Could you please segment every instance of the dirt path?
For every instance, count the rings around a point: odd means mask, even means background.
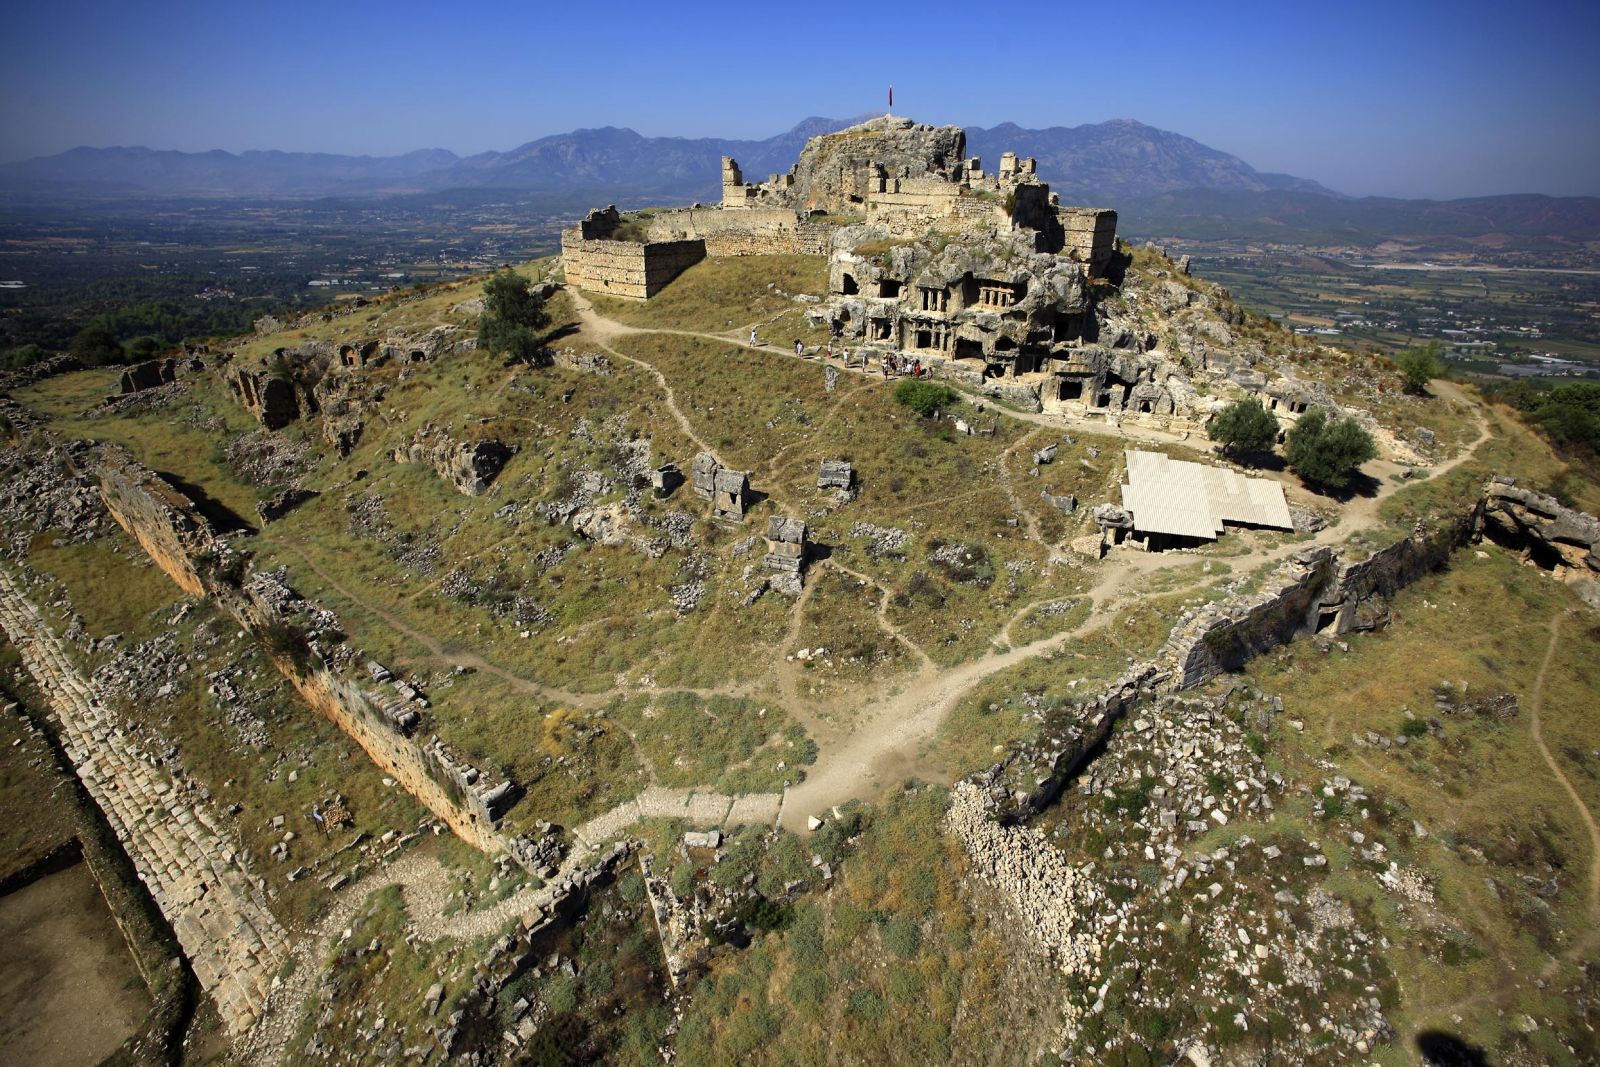
[[[385,608],[366,599],[346,587],[295,545],[289,543],[286,548],[293,553],[316,575],[347,600],[383,620],[385,624],[424,647],[434,659],[447,665],[469,666],[507,682],[520,691],[548,702],[561,703],[584,708],[597,707],[610,697],[613,693],[577,693],[543,685],[517,675],[486,660],[478,654],[444,645],[430,635],[414,627]]]
[[[921,665],[902,690],[871,710],[845,736],[825,746],[805,781],[790,791],[792,801],[785,804],[783,821],[792,828],[803,825],[806,816],[850,798],[874,794],[890,765],[914,762],[916,749],[935,735],[947,714],[963,696],[994,673],[1055,649],[1105,624],[1106,609],[1140,578],[1185,561],[1122,551],[1105,564],[1088,596],[1093,607],[1089,618],[1078,627],[1026,645],[997,650],[971,662],[944,671],[886,616],[890,603],[886,589],[876,612],[881,627],[915,654]],[[1311,544],[1336,544],[1356,531],[1377,524],[1381,503],[1406,485],[1388,476],[1401,469],[1392,463],[1378,465],[1379,491],[1344,504],[1339,519],[1307,541],[1295,541],[1257,550],[1226,561],[1239,572],[1276,564]],[[648,363],[623,355],[608,343],[615,336],[669,332],[726,344],[741,344],[743,338],[684,330],[661,330],[626,325],[600,315],[582,295],[573,292],[574,304],[590,336],[610,353],[651,373],[661,385],[672,413],[691,440],[701,441],[675,402],[665,375]],[[1076,427],[1093,434],[1168,445],[1186,441],[1191,435],[1065,415],[1024,412],[991,404],[992,409],[1007,417],[1055,431]],[[1036,518],[1024,504],[1003,467],[999,477],[1029,540],[1053,550],[1043,537]],[[1478,435],[1470,445],[1429,473],[1437,478],[1469,459],[1489,436],[1488,422],[1477,411]],[[841,359],[816,358],[816,362],[865,377],[874,374],[869,367],[847,367]],[[797,639],[801,616],[798,604],[779,656]],[[795,705],[793,675],[778,667],[784,696]],[[882,584],[831,560],[823,564],[882,589]],[[1009,644],[1011,628],[1033,605],[1029,604],[1010,619],[997,636]],[[1466,401],[1458,387],[1439,382],[1440,394]],[[1035,437],[1031,432],[1007,450],[1001,462]]]
[[[624,354],[609,343],[618,336],[639,333],[676,333],[708,339],[727,344],[733,343],[724,337],[687,331],[644,329],[628,326],[598,314],[589,302],[577,290],[569,288],[568,292],[585,329],[589,331],[593,340],[610,355],[643,370],[656,380],[662,391],[668,409],[684,434],[702,451],[722,462],[713,448],[699,437],[690,421],[677,404],[674,391],[663,373],[649,363]]]
[[[1079,626],[1023,645],[990,654],[943,671],[930,662],[897,694],[873,709],[840,744],[823,751],[803,782],[789,790],[781,824],[792,830],[803,829],[807,817],[853,798],[870,796],[880,788],[888,771],[907,765],[920,745],[933,738],[958,701],[992,675],[1040,655],[1054,651],[1112,621],[1101,609],[1112,601],[1134,571],[1144,569],[1129,561],[1105,569],[1096,585],[1082,595],[1094,605],[1088,619]]]
[[[1545,681],[1559,643],[1561,622],[1567,616],[1563,614],[1553,618],[1550,624],[1550,640],[1534,688],[1530,711],[1530,731],[1535,744],[1553,775],[1570,797],[1589,835],[1591,848],[1589,907],[1592,930],[1600,930],[1600,831],[1593,814],[1554,758],[1542,736],[1541,714]]]

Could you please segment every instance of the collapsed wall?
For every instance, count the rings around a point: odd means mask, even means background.
[[[1010,821],[1025,820],[1048,808],[1109,737],[1117,721],[1159,692],[1192,689],[1272,648],[1313,633],[1373,629],[1387,620],[1386,601],[1405,587],[1445,564],[1456,549],[1474,540],[1481,528],[1483,505],[1481,501],[1452,518],[1430,525],[1419,524],[1414,533],[1356,562],[1343,562],[1337,551],[1321,546],[1303,549],[1282,566],[1264,591],[1232,597],[1183,615],[1153,661],[1136,665],[1093,697],[1047,712],[1036,739],[1019,744],[1003,761],[967,780],[992,796],[997,817]]]
[[[1323,632],[1337,634],[1377,628],[1387,622],[1387,599],[1445,563],[1454,551],[1477,535],[1483,507],[1480,502],[1455,517],[1429,524],[1419,523],[1413,533],[1357,562],[1346,562],[1333,549],[1321,546],[1300,551],[1282,566],[1262,592],[1232,597],[1183,616],[1157,658],[1170,666],[1177,687],[1188,688],[1241,666],[1254,656],[1305,634]]]
[[[488,853],[507,849],[520,856],[527,851],[498,833],[499,817],[519,795],[513,783],[490,784],[473,765],[452,755],[436,735],[424,741],[414,736],[419,719],[414,710],[364,690],[357,680],[361,657],[344,642],[333,614],[310,604],[274,576],[251,570],[248,557],[217,536],[191,501],[120,449],[108,447],[99,470],[101,494],[113,519],[132,535],[164,572],[189,594],[213,600],[259,640],[274,663],[306,702],[358,743],[374,761],[467,842]]]

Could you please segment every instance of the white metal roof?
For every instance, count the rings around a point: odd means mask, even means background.
[[[1161,453],[1126,450],[1128,484],[1122,486],[1123,507],[1132,514],[1136,531],[1209,539],[1222,535],[1225,522],[1286,529],[1294,528],[1281,485],[1266,479],[1248,478],[1227,469],[1172,459]]]

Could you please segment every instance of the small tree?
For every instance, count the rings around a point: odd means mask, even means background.
[[[159,339],[147,335],[136,338],[128,343],[127,350],[129,358],[138,361],[145,361],[157,357],[166,347]]]
[[[1393,360],[1403,377],[1407,391],[1419,395],[1424,395],[1428,384],[1432,379],[1445,376],[1448,368],[1442,357],[1439,342],[1431,342],[1423,346],[1406,349],[1394,354]]]
[[[125,357],[123,348],[113,332],[103,323],[93,322],[81,330],[75,337],[69,351],[86,366],[101,366],[122,362]]]
[[[925,417],[931,416],[936,410],[955,402],[958,398],[958,394],[948,386],[929,381],[914,379],[905,379],[898,383],[893,394],[893,400]]]
[[[540,349],[540,332],[549,324],[543,301],[533,290],[526,279],[510,269],[496,272],[484,286],[484,311],[480,317],[478,331],[478,345],[489,353],[503,353],[518,361],[531,362]]]
[[[1210,439],[1222,445],[1225,454],[1246,455],[1270,452],[1276,442],[1279,429],[1277,417],[1265,408],[1259,398],[1251,396],[1230,404],[1214,417],[1208,428]]]
[[[1329,422],[1324,409],[1314,407],[1304,415],[1288,433],[1285,453],[1290,467],[1307,483],[1335,489],[1345,487],[1361,465],[1377,455],[1376,445],[1371,435],[1351,416]]]

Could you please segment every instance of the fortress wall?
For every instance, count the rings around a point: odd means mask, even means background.
[[[102,496],[112,517],[140,543],[152,560],[190,595],[209,598],[260,640],[269,657],[311,707],[325,716],[359,744],[377,764],[466,841],[485,852],[499,852],[504,844],[495,828],[495,817],[484,797],[488,786],[471,766],[452,758],[436,737],[424,743],[408,735],[363,693],[360,687],[327,663],[337,656],[294,658],[278,649],[278,636],[287,631],[294,641],[305,641],[304,629],[294,620],[246,588],[247,559],[218,538],[190,501],[124,453],[113,451],[100,472]]]
[[[213,558],[217,547],[210,525],[187,498],[175,490],[152,471],[134,462],[128,452],[108,447],[106,461],[99,471],[102,497],[112,518],[139,543],[153,562],[190,596],[202,597],[207,594],[198,561]]]
[[[692,208],[660,214],[652,220],[648,235],[654,240],[703,239],[706,254],[713,257],[778,254],[824,255],[828,253],[833,229],[829,225],[802,221],[796,212],[788,208],[751,207],[730,211],[713,208]]]
[[[706,256],[705,242],[699,239],[644,243],[582,238],[582,230],[575,226],[562,234],[562,262],[568,283],[592,292],[643,300],[655,295],[680,273]]]
[[[359,744],[375,764],[445,822],[456,835],[486,853],[498,853],[503,847],[492,817],[473,789],[440,764],[439,753],[396,730],[372,705],[355,685],[322,666],[304,670],[292,662],[276,656],[270,657],[308,705],[325,716]]]

